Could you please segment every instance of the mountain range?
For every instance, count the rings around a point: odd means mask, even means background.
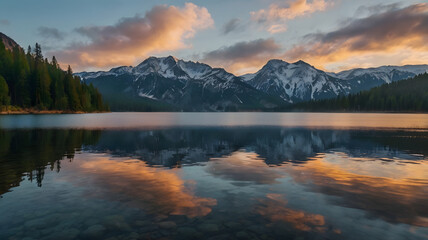
[[[91,83],[98,88],[113,110],[158,111],[166,110],[189,111],[216,111],[273,110],[283,105],[305,101],[333,98],[342,95],[346,95],[375,87],[384,84],[409,78],[422,73],[428,72],[428,65],[385,66],[374,68],[358,68],[335,73],[325,72],[303,61],[290,63],[277,59],[270,60],[257,73],[236,76],[221,68],[214,68],[204,63],[180,60],[172,56],[158,58],[150,57],[135,67],[125,66],[114,68],[109,71],[87,72],[75,73],[87,83]]]

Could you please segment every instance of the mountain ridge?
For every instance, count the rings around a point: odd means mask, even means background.
[[[15,47],[20,47],[18,48],[22,49],[19,44],[14,41],[13,39],[1,32],[0,33],[0,41],[2,41],[5,46],[6,49],[12,52]]]
[[[159,58],[155,57],[150,57],[134,67],[125,66],[112,69],[106,72],[87,72],[77,73],[85,82],[93,84],[100,89],[104,96],[121,95],[127,95],[128,101],[150,101],[156,105],[155,101],[170,104],[174,109],[184,111],[229,111],[273,109],[285,104],[284,100],[259,91],[252,86],[244,82],[238,77],[221,68],[213,68],[207,64],[196,62],[180,60],[172,56]],[[116,85],[115,89],[110,88],[108,85]],[[116,102],[120,99],[109,99]],[[114,110],[115,103],[111,106]]]
[[[116,78],[122,79],[126,78],[128,82],[127,87],[123,86],[122,90],[137,97],[166,103],[176,107],[180,110],[201,111],[213,111],[238,110],[242,109],[242,105],[247,105],[246,109],[257,109],[248,105],[255,105],[264,109],[274,109],[281,105],[307,101],[334,98],[341,95],[346,95],[375,87],[385,83],[389,83],[412,77],[420,73],[428,72],[428,65],[383,66],[376,68],[360,68],[343,71],[336,73],[326,72],[316,68],[310,64],[301,60],[291,63],[278,59],[270,59],[258,72],[237,76],[221,68],[214,68],[207,64],[179,59],[173,56],[157,57],[152,56],[146,59],[136,66],[122,66],[113,68],[108,71],[88,72],[77,73],[83,80],[93,84],[101,90],[106,83],[102,79],[112,81]],[[251,92],[251,96],[256,99],[243,101],[243,92]],[[222,94],[226,92],[228,97],[224,98]],[[268,96],[276,99],[266,100]],[[214,99],[207,100],[207,96]],[[111,90],[109,94],[115,94]]]

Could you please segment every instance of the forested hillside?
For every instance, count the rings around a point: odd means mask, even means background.
[[[29,46],[27,53],[18,45],[6,47],[0,37],[0,111],[15,109],[56,110],[71,112],[90,112],[105,111],[109,109],[103,102],[101,94],[93,86],[82,83],[79,77],[73,75],[70,66],[67,71],[62,70],[54,56],[51,61],[43,58],[40,44],[36,44],[33,51]]]
[[[340,96],[336,98],[316,101],[312,101],[296,104],[290,107],[293,110],[316,111],[371,111],[406,112],[428,112],[428,73],[421,74],[409,79],[382,85],[363,92],[346,96]]]

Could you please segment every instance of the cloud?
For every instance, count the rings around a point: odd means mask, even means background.
[[[325,0],[313,0],[309,2],[306,0],[295,0],[293,1],[288,1],[284,4],[285,3],[274,3],[270,5],[268,9],[262,9],[258,11],[250,13],[253,21],[255,21],[266,26],[268,32],[273,33],[283,32],[287,30],[286,23],[287,20],[294,19],[298,17],[306,16],[318,11],[323,11],[330,5],[332,5],[332,3]]]
[[[59,40],[63,40],[64,38],[65,33],[62,32],[55,28],[45,27],[39,27],[38,30],[37,29],[39,35],[45,38]]]
[[[375,63],[377,58],[392,62],[389,64],[399,64],[403,62],[409,63],[413,60],[417,61],[419,59],[411,57],[423,52],[425,56],[428,54],[428,16],[428,4],[424,3],[409,6],[404,8],[390,8],[380,12],[375,13],[367,17],[352,20],[347,24],[332,32],[312,34],[306,36],[303,43],[294,46],[286,52],[285,57],[292,59],[306,59],[312,63],[320,67],[337,64],[341,62],[347,62],[347,64],[369,58]],[[400,58],[397,53],[405,53]]]
[[[329,198],[334,204],[350,208],[360,209],[369,214],[370,218],[378,218],[391,223],[398,224],[406,224],[421,227],[428,227],[428,210],[426,207],[428,184],[424,181],[418,181],[418,179],[423,179],[426,173],[427,166],[424,162],[420,162],[403,167],[400,162],[396,160],[389,162],[377,162],[379,158],[361,158],[348,156],[344,153],[327,153],[316,156],[304,167],[284,169],[293,178],[296,183],[305,184],[309,190],[316,192],[320,192],[325,195],[336,196],[336,198]]]
[[[270,59],[278,55],[282,48],[271,38],[267,39],[261,39],[250,41],[239,42],[233,45],[225,47],[209,52],[203,54],[202,59],[203,61],[213,65],[222,67],[229,71],[234,72],[239,74],[256,70],[264,64]]]
[[[271,184],[278,183],[278,179],[285,177],[278,169],[269,168],[264,161],[258,154],[252,152],[236,151],[227,156],[211,159],[206,168],[207,172],[216,177],[233,181],[233,184],[241,186],[252,184]]]
[[[148,167],[147,164],[140,160],[124,158],[112,158],[108,155],[104,154],[85,154],[81,156],[77,156],[79,164],[73,166],[70,170],[78,173],[86,181],[72,181],[77,185],[86,185],[88,181],[100,191],[90,191],[84,195],[87,197],[109,199],[113,201],[119,201],[126,202],[127,205],[144,210],[147,214],[160,215],[182,215],[190,218],[207,216],[212,210],[212,207],[218,204],[214,198],[206,198],[197,196],[193,190],[195,185],[191,181],[183,180],[178,171],[173,171]]]
[[[360,16],[366,14],[374,14],[398,9],[399,8],[401,4],[399,3],[394,3],[390,4],[380,4],[367,6],[365,5],[359,7],[356,12],[356,16]]]
[[[242,30],[241,20],[237,18],[234,18],[224,24],[222,28],[222,33],[225,35],[232,32]]]
[[[0,25],[7,26],[11,25],[10,24],[10,22],[8,20],[4,19],[0,19]]]
[[[259,203],[255,208],[255,212],[266,218],[271,222],[285,222],[290,224],[296,229],[302,231],[324,232],[327,230],[325,217],[323,215],[310,213],[301,210],[297,210],[292,208],[287,207],[288,202],[282,195],[278,194],[271,193],[266,195],[266,197],[257,199]]]
[[[76,32],[90,40],[88,42],[74,43],[65,50],[51,54],[57,55],[67,64],[71,64],[76,68],[80,69],[90,67],[108,67],[120,65],[131,65],[151,54],[161,53],[167,51],[171,51],[190,47],[184,40],[191,38],[195,35],[196,31],[207,28],[213,25],[213,20],[207,9],[188,2],[183,8],[172,6],[162,5],[154,7],[143,16],[137,15],[133,17],[123,18],[117,23],[111,26],[89,26],[76,29]]]

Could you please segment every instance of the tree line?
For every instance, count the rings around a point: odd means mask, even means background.
[[[26,53],[21,47],[16,46],[12,49],[7,49],[0,39],[0,111],[18,107],[26,109],[44,110],[79,111],[87,112],[108,111],[108,106],[104,103],[101,95],[97,89],[91,84],[88,85],[82,82],[78,76],[73,76],[72,70],[69,65],[67,72],[61,69],[54,55],[51,61],[43,57],[41,47],[37,42],[33,50],[30,45]]]
[[[300,103],[290,106],[290,110],[319,111],[374,111],[397,112],[428,112],[428,73],[424,73],[409,79],[394,82],[376,87],[369,90],[360,92],[356,94],[352,94],[345,96],[338,96],[337,98],[311,101]]]

